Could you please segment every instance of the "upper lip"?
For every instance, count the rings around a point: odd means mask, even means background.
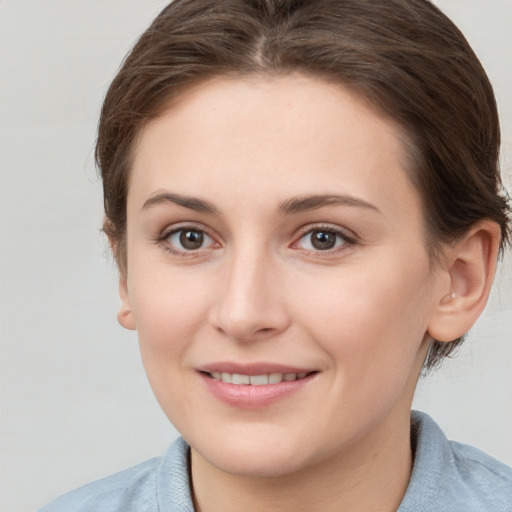
[[[206,364],[196,369],[200,372],[210,373],[215,372],[223,372],[233,374],[249,375],[250,376],[262,375],[276,373],[280,373],[284,374],[289,373],[310,373],[316,370],[315,369],[303,367],[293,366],[267,362],[243,364],[225,361]]]

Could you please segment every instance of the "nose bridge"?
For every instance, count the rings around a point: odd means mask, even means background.
[[[233,249],[231,256],[226,263],[226,271],[218,295],[218,299],[214,316],[215,327],[227,335],[239,341],[243,341],[275,335],[287,327],[288,321],[282,290],[279,285],[279,268],[275,257],[267,249],[254,242]]]

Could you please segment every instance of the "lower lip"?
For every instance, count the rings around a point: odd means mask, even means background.
[[[247,409],[256,409],[265,407],[272,404],[297,392],[312,381],[316,374],[310,374],[304,378],[293,381],[282,381],[281,383],[264,385],[259,386],[255,385],[238,385],[227,383],[214,379],[207,375],[201,373],[200,375],[211,393],[217,398],[223,402],[232,406]]]

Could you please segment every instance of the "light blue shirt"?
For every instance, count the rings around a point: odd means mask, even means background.
[[[412,412],[412,429],[416,447],[412,475],[405,495],[397,512],[512,512],[512,469],[475,448],[462,444],[448,441],[438,425],[425,413]],[[43,508],[39,512],[194,512],[190,490],[188,460],[189,447],[180,437],[172,445],[165,455],[150,460],[114,475],[92,483],[65,495]]]

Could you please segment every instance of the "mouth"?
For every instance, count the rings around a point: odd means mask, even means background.
[[[320,372],[316,370],[309,370],[274,364],[263,364],[243,365],[228,363],[217,363],[201,368],[198,372],[207,388],[216,398],[230,406],[243,409],[260,409],[271,405],[276,402],[301,392],[302,389],[310,387]]]
[[[233,373],[217,371],[211,372],[200,372],[208,377],[216,381],[220,381],[224,383],[245,386],[263,386],[271,384],[279,384],[283,382],[290,382],[304,379],[308,376],[318,372],[296,372],[279,373],[281,372],[264,373],[257,375],[251,375],[239,373]]]

